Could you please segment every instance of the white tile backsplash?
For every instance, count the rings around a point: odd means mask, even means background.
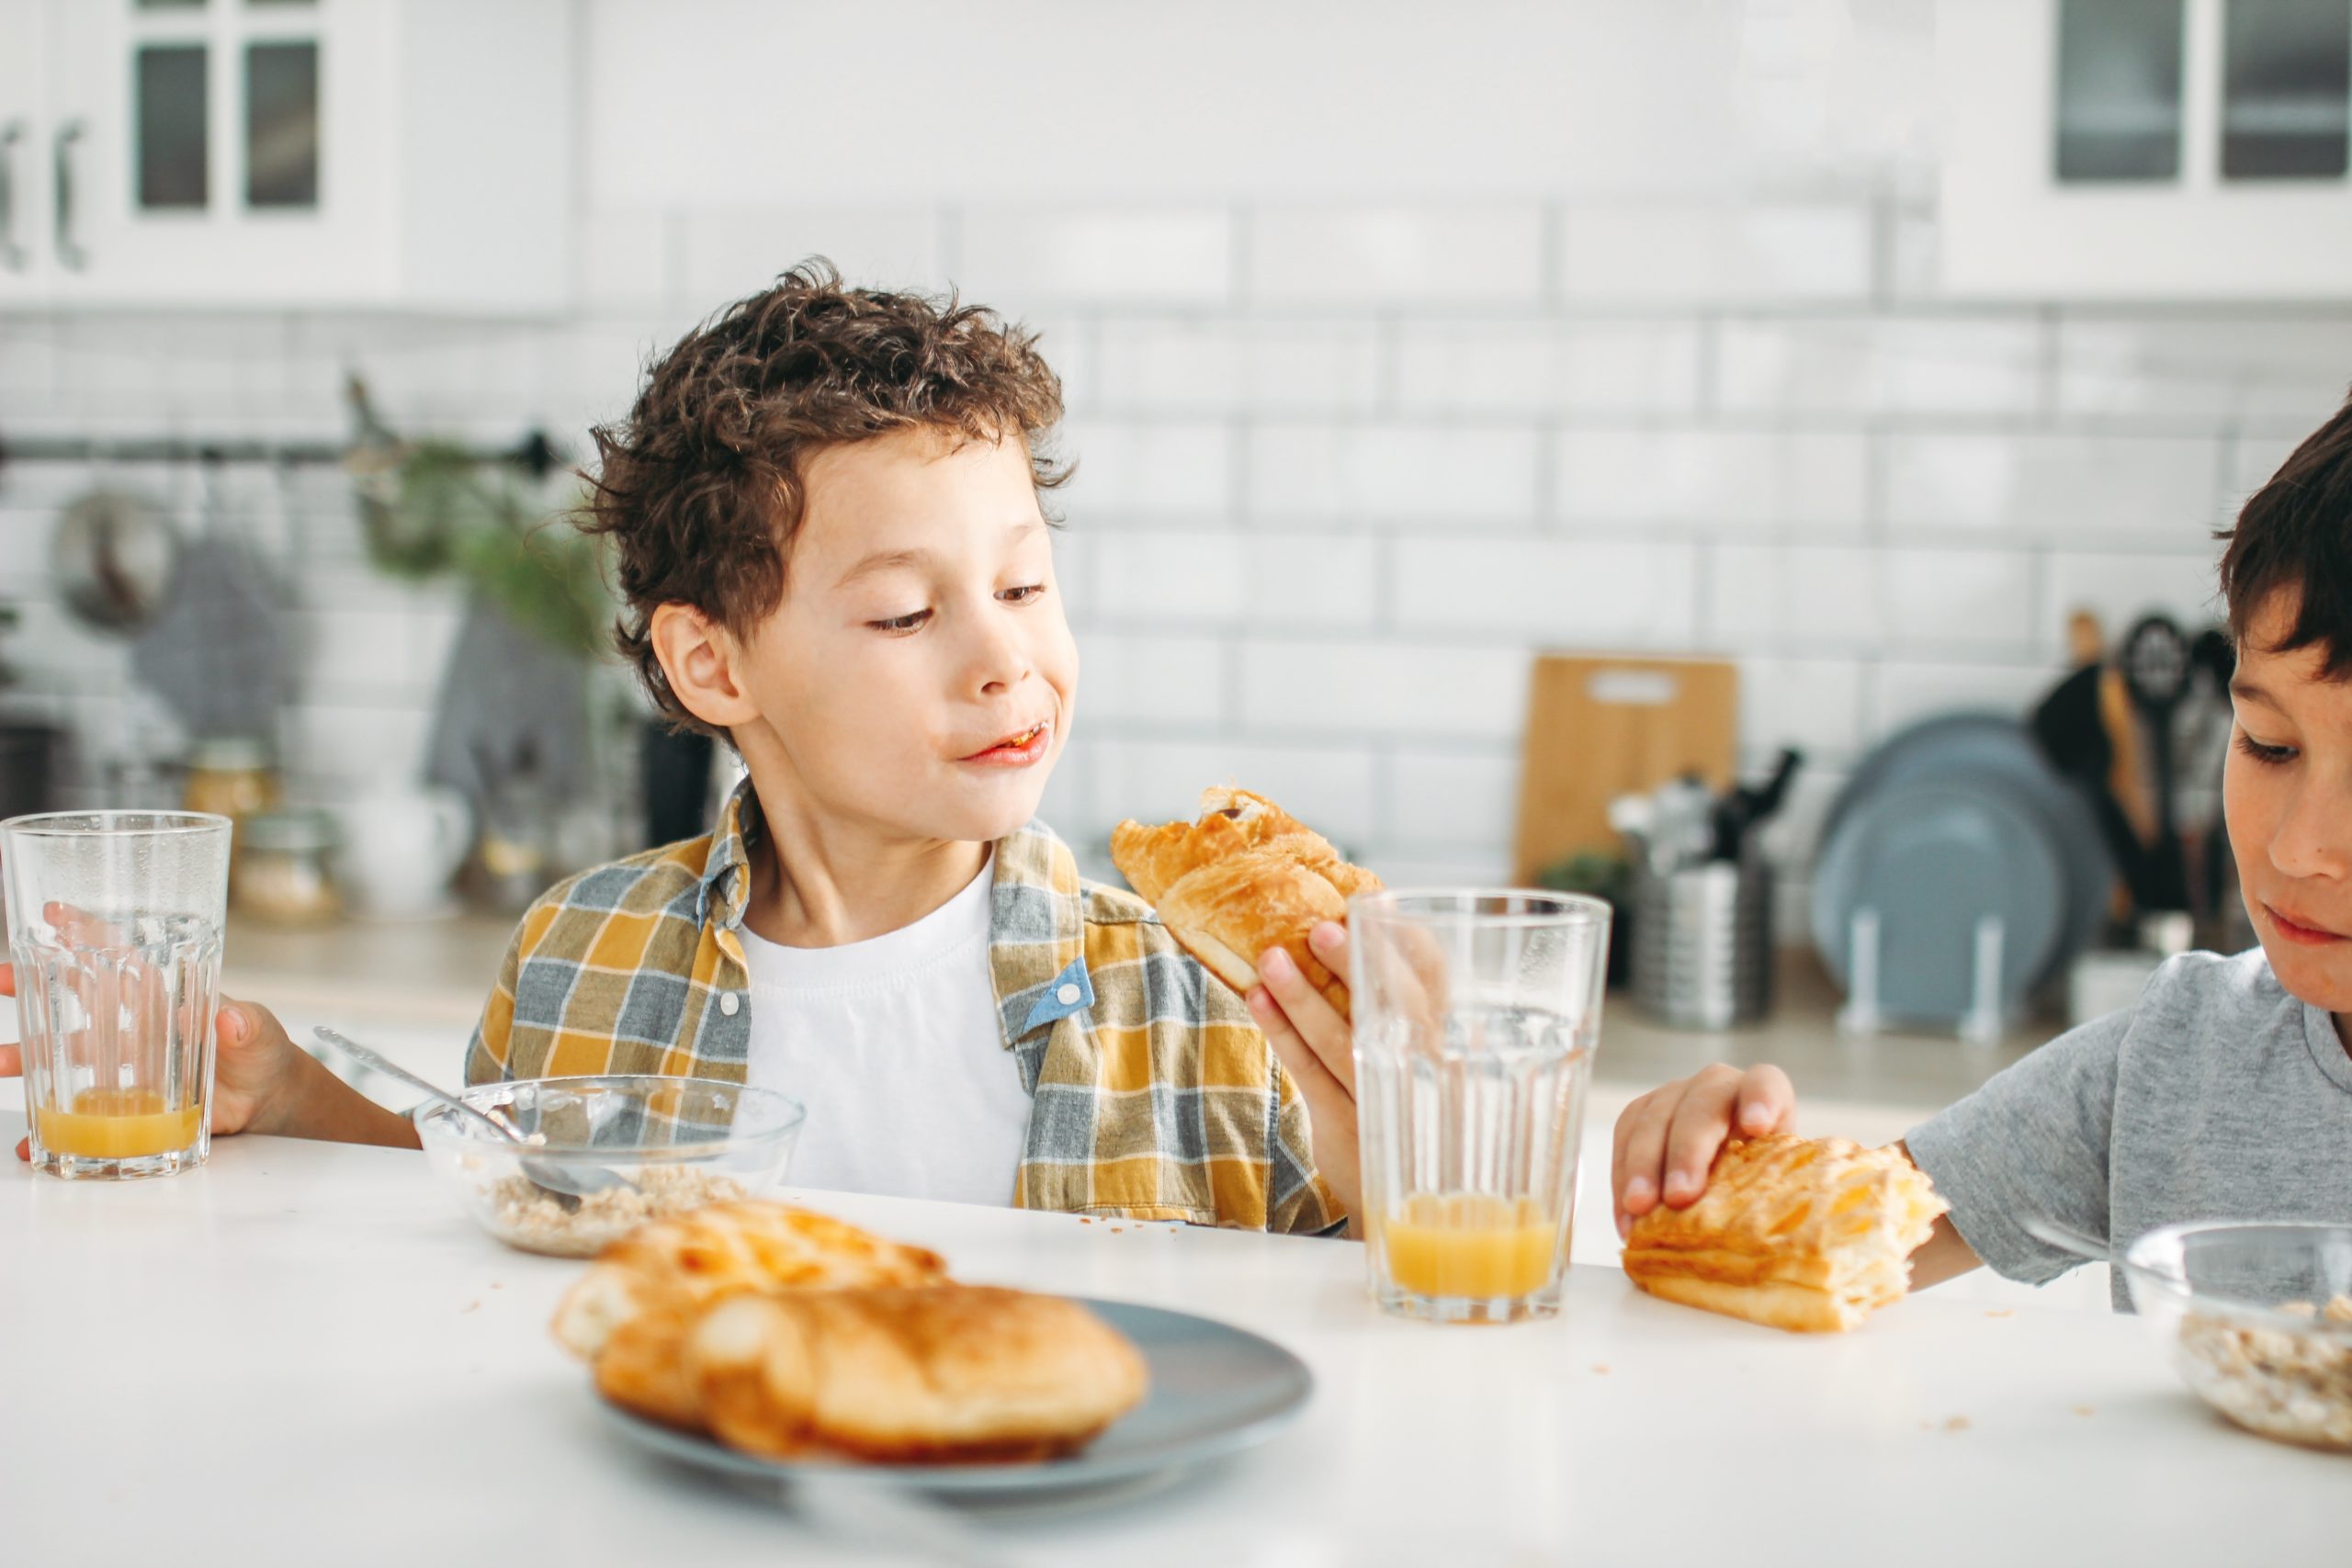
[[[25,604],[25,625],[0,653],[26,675],[19,707],[72,717],[101,755],[168,726],[130,682],[126,645],[74,624],[49,588],[48,540],[58,508],[93,479],[84,462],[5,462],[10,436],[85,433],[339,437],[343,377],[359,371],[403,431],[510,442],[537,421],[582,453],[589,423],[626,414],[646,366],[696,321],[812,253],[862,281],[961,290],[1039,329],[1070,409],[1059,445],[1080,473],[1057,498],[1057,575],[1084,656],[1079,726],[1047,795],[1046,817],[1091,852],[1119,817],[1179,813],[1212,780],[1263,787],[1401,880],[1499,877],[1509,858],[1529,656],[1544,648],[1694,649],[1741,661],[1743,758],[1758,767],[1785,740],[1815,759],[1773,845],[1800,863],[1842,773],[1894,726],[1954,705],[2020,712],[2055,679],[2064,613],[2088,605],[2119,632],[2146,608],[2209,615],[2214,528],[2352,382],[2352,311],[1946,304],[1934,299],[1935,215],[1906,193],[1731,202],[1559,194],[1446,201],[1284,202],[1261,193],[1152,204],[610,207],[575,220],[579,300],[569,319],[531,324],[381,314],[0,315],[0,598]],[[255,536],[281,557],[304,668],[286,734],[307,777],[357,776],[416,766],[464,605],[452,591],[399,585],[370,568],[345,476],[317,467],[233,476]],[[191,473],[147,466],[106,473],[193,517]]]
[[[1325,310],[1353,306],[1418,302],[1451,306],[1535,303],[1544,292],[1544,212],[1536,204],[1415,207],[1258,207],[1248,214],[1244,295],[1254,303]]]

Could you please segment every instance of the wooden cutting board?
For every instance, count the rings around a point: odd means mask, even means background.
[[[1734,783],[1736,760],[1738,696],[1736,666],[1728,660],[1603,655],[1544,655],[1537,658],[1531,682],[1514,862],[1515,881],[1532,886],[1537,874],[1564,856],[1584,849],[1614,850],[1621,841],[1607,821],[1609,803],[1620,795],[1645,791],[1679,775],[1695,773],[1719,793]]]

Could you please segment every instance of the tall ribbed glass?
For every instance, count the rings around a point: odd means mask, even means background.
[[[1559,1305],[1572,1233],[1578,1148],[1589,1072],[1600,1022],[1611,910],[1596,898],[1519,890],[1388,891],[1359,897],[1350,905],[1351,986],[1365,1234],[1371,1290],[1385,1311],[1438,1322],[1507,1322],[1554,1315]]]
[[[171,1174],[200,1165],[208,1157],[214,1043],[231,840],[228,818],[193,813],[94,812],[37,815],[0,822],[0,886],[5,886],[10,954],[15,972],[32,1163],[38,1171],[72,1179],[119,1179]]]

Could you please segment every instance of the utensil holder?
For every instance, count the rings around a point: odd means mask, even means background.
[[[1646,1011],[1671,1025],[1711,1030],[1730,1028],[1760,1019],[1770,1009],[1772,968],[1772,872],[1770,863],[1753,852],[1739,861],[1711,862],[1660,874],[1636,859],[1634,871],[1633,982],[1636,1002]]]

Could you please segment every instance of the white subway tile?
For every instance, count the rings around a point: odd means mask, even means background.
[[[1385,845],[1375,845],[1372,852],[1359,859],[1382,876],[1388,886],[1401,888],[1505,887],[1512,885],[1511,852],[1502,846],[1487,852],[1419,852],[1409,849],[1392,851]]]
[[[2211,526],[2222,479],[2222,444],[2211,438],[2062,434],[1896,434],[1888,435],[1888,517],[1894,526],[2013,532],[2045,537],[2101,536],[2192,545]]]
[[[1376,640],[1303,641],[1248,640],[1240,645],[1241,721],[1253,731],[1319,735],[1376,735],[1406,739],[1460,738],[1505,739],[1516,738],[1523,725],[1529,655],[1520,649],[1468,648]]]
[[[1940,227],[1932,210],[1905,209],[1895,213],[1891,220],[1889,290],[1896,299],[1934,299],[1941,290]]]
[[[1095,630],[1080,639],[1082,674],[1079,691],[1079,710],[1083,724],[1112,723],[1211,727],[1224,720],[1226,646],[1215,637],[1132,635]]]
[[[1958,645],[2025,649],[2035,641],[2032,562],[2021,552],[1844,547],[1725,546],[1717,548],[1710,575],[1709,633],[1736,646],[1780,642],[1877,645]]]
[[[681,288],[673,272],[677,247],[673,215],[654,208],[600,208],[581,212],[574,220],[577,301],[585,310],[657,310],[665,308]],[[735,293],[724,290],[709,294],[706,302],[714,305]]]
[[[1329,534],[1287,535],[1254,530],[1244,536],[1241,566],[1244,586],[1243,615],[1249,626],[1274,632],[1307,629],[1367,629],[1374,624],[1380,604],[1379,542],[1366,537]]]
[[[1400,750],[1387,759],[1386,815],[1379,839],[1384,850],[1478,852],[1507,856],[1514,837],[1521,765],[1515,749],[1489,751]]]
[[[1087,694],[1081,681],[1080,718],[1077,729],[1066,742],[1049,777],[1036,811],[1036,819],[1050,828],[1083,859],[1107,837],[1108,824],[1097,824],[1093,815],[1091,781],[1096,741],[1083,738],[1091,733],[1084,709]]]
[[[1408,322],[1398,332],[1397,399],[1408,412],[1498,413],[1573,411],[1670,413],[1693,412],[1699,404],[1700,327],[1691,321],[1600,321],[1565,322],[1530,320],[1502,322],[1474,320]]]
[[[2223,496],[2220,523],[2225,525],[2233,521],[2237,513],[2252,494],[2267,484],[2301,444],[2300,437],[2242,436],[2232,442],[2226,456]]]
[[[2352,377],[2352,318],[2339,313],[2318,319],[2283,320],[2245,316],[2144,320],[2066,316],[2058,326],[2058,398],[2060,413],[2095,418],[2145,417],[2207,422],[2226,419],[2290,437],[2308,433],[2342,406]]]
[[[411,627],[409,615],[394,609],[371,610],[339,604],[324,611],[295,611],[283,617],[288,653],[299,669],[299,697],[304,701],[333,702],[365,695],[381,701],[393,696],[420,703],[425,695],[411,681]]]
[[[1211,517],[1226,515],[1232,503],[1231,435],[1227,426],[1216,421],[1071,419],[1060,435],[1059,450],[1078,464],[1074,479],[1050,502],[1075,522],[1089,524],[1140,517]]]
[[[288,709],[283,728],[291,756],[300,759],[305,773],[341,785],[422,776],[435,717],[432,709],[423,705],[382,706],[303,703]]]
[[[1098,743],[1095,751],[1096,815],[1109,824],[1127,818],[1147,822],[1192,816],[1202,790],[1212,785],[1236,784],[1266,795],[1347,851],[1371,841],[1374,827],[1374,764],[1370,748],[1351,745],[1306,746],[1228,738],[1211,740],[1116,740]]]
[[[1532,522],[1536,510],[1540,443],[1534,431],[1521,429],[1430,427],[1401,424],[1347,425],[1267,423],[1250,431],[1247,471],[1250,513],[1261,518],[1316,518],[1379,523],[1409,520],[1522,524]]]
[[[1871,281],[1871,217],[1866,205],[1843,203],[1702,204],[1629,202],[1571,206],[1565,218],[1559,276],[1561,292],[1573,302],[1800,300],[1867,298]]]
[[[1930,318],[1758,319],[1726,321],[1716,336],[1717,403],[1727,411],[1861,414],[1874,412],[1990,414],[2034,412],[2041,401],[2041,326],[2025,316],[1953,316]]]
[[[41,596],[20,602],[18,626],[6,640],[6,652],[9,664],[23,677],[27,689],[72,692],[116,692],[129,684],[130,645],[126,639],[94,632],[73,616],[60,602]]]
[[[1689,644],[1694,634],[1698,547],[1690,544],[1595,541],[1403,538],[1396,544],[1395,588],[1398,623],[1408,628],[1521,631],[1560,644],[1656,647]]]
[[[1374,330],[1368,322],[1227,322],[1173,320],[1107,321],[1099,329],[1100,362],[1095,394],[1106,407],[1121,411],[1188,413],[1249,411],[1336,412],[1368,412],[1380,397],[1378,347]]]
[[[1312,306],[1431,300],[1448,303],[1534,302],[1543,293],[1543,213],[1532,204],[1390,207],[1262,207],[1250,212],[1247,228],[1246,292],[1253,301]]]
[[[2222,618],[2215,570],[2219,547],[2190,555],[2099,555],[2060,552],[2050,558],[2050,603],[2060,620],[2078,608],[2097,612],[2111,645],[2143,615],[2160,610],[2193,629]],[[2048,642],[2053,652],[2060,644],[2054,634]]]
[[[1787,745],[1802,750],[1811,764],[1851,756],[1860,742],[1862,670],[1859,660],[1749,657],[1739,660],[1740,739],[1743,751],[1771,751]]]
[[[1889,662],[1877,668],[1869,740],[1874,742],[1918,719],[1951,711],[1996,712],[2025,716],[2065,672],[2055,663],[1973,664]]]
[[[1239,618],[1250,599],[1245,538],[1240,534],[1137,530],[1104,533],[1091,540],[1094,578],[1090,615],[1099,625],[1116,626],[1139,620],[1158,625],[1225,623]]]
[[[1866,436],[1854,433],[1628,427],[1618,429],[1568,429],[1557,438],[1555,500],[1561,517],[1571,522],[1645,523],[1842,531],[1861,528],[1868,510],[1869,460]]]
[[[1231,219],[1222,208],[1135,209],[984,209],[965,212],[958,224],[956,283],[967,297],[1001,309],[1018,310],[1059,301],[1222,304],[1231,298],[1234,268]]]
[[[702,312],[768,289],[780,274],[815,256],[831,260],[850,285],[931,293],[944,290],[946,281],[941,261],[937,217],[928,208],[816,208],[803,209],[695,209],[679,216],[684,277],[682,302]]]
[[[58,326],[52,321],[0,314],[0,429],[13,428],[18,420],[52,412],[58,393]]]

